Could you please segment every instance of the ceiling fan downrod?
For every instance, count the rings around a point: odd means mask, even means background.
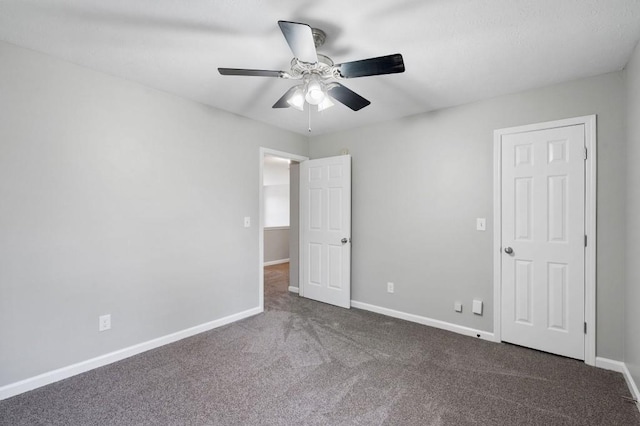
[[[311,29],[314,42],[316,49],[324,45],[326,38],[326,33],[320,29],[311,27]]]

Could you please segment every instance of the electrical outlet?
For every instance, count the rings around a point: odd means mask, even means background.
[[[454,305],[454,310],[457,312],[462,312],[462,303],[460,302],[455,302]]]
[[[105,331],[110,329],[111,327],[111,318],[110,314],[105,314],[107,315],[103,315],[99,316],[99,331]]]
[[[472,307],[472,311],[473,313],[478,315],[482,315],[483,307],[483,302],[480,300],[474,299],[473,302]]]
[[[394,283],[392,282],[388,282],[387,285],[387,292],[390,293],[394,293]]]

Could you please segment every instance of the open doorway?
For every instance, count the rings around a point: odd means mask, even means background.
[[[297,292],[299,279],[299,223],[298,219],[299,199],[299,163],[309,158],[284,152],[261,148],[260,153],[260,216],[259,239],[259,280],[259,305],[264,310],[265,282],[265,267],[267,273],[278,277],[280,284],[284,284],[288,291]],[[287,284],[282,283],[283,273],[287,278]]]

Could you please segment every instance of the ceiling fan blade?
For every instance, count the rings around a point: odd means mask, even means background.
[[[244,76],[276,77],[283,78],[285,74],[283,71],[266,70],[248,69],[224,68],[218,68],[218,70],[221,75]]]
[[[299,86],[293,86],[271,107],[274,108],[286,108],[290,107],[289,103],[287,102],[290,97],[295,91],[298,87]]]
[[[333,98],[338,101],[342,103],[351,109],[357,111],[369,105],[371,102],[361,96],[342,85],[338,83],[334,83],[328,90],[328,94]]]
[[[278,21],[281,30],[287,42],[295,57],[302,62],[311,63],[317,63],[318,61],[314,38],[311,27],[309,25],[300,23],[285,21]]]
[[[335,65],[335,66],[342,78],[350,78],[368,76],[397,73],[401,73],[405,71],[402,54],[394,54],[385,56],[349,62]]]

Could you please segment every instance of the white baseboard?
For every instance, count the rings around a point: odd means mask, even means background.
[[[640,391],[625,363],[623,362],[600,357],[596,357],[596,361],[595,366],[601,368],[618,372],[622,374],[629,388],[632,397],[636,399],[636,401],[640,401]],[[639,410],[640,410],[640,404],[636,403]]]
[[[618,372],[623,373],[626,367],[624,362],[609,359],[601,357],[596,357],[595,367]]]
[[[417,315],[407,313],[352,300],[351,305],[352,307],[369,311],[429,326],[436,328],[442,329],[460,334],[495,342],[495,337],[493,333],[454,324]]]
[[[141,353],[203,332],[208,331],[263,312],[262,308],[258,307],[235,314],[157,338],[106,354],[87,360],[51,371],[17,382],[0,387],[0,400],[5,399],[82,373],[90,370],[110,364]]]
[[[270,266],[280,264],[287,263],[291,260],[288,258],[287,259],[283,259],[271,261],[264,262],[264,266]]]
[[[299,292],[299,287],[289,286],[288,289],[288,291],[294,293],[298,294]]]

